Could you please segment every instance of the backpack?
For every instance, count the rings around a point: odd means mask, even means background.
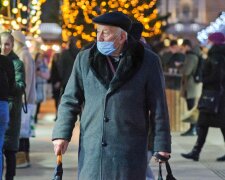
[[[196,55],[198,58],[198,62],[196,70],[193,76],[195,82],[197,83],[202,82],[202,73],[204,61],[203,57],[200,55]]]

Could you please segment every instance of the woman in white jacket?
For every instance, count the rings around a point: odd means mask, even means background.
[[[25,73],[26,89],[25,89],[28,108],[28,113],[24,116],[22,116],[21,130],[20,135],[19,151],[17,154],[17,166],[18,168],[29,167],[29,151],[30,147],[29,138],[31,135],[31,129],[30,125],[32,120],[30,117],[35,115],[34,114],[36,109],[36,97],[35,80],[36,82],[35,73],[35,63],[26,45],[26,38],[24,34],[20,31],[13,31],[12,34],[14,38],[14,51],[24,63],[25,69]]]

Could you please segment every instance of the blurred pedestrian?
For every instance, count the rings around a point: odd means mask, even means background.
[[[150,50],[151,49],[150,45],[146,42],[145,38],[142,36],[142,31],[143,33],[144,28],[143,24],[139,22],[132,22],[132,25],[129,33],[131,37],[143,44],[144,46],[145,47]]]
[[[33,118],[35,114],[36,107],[35,102],[36,104],[36,90],[35,86],[36,82],[35,73],[35,63],[26,45],[26,38],[24,34],[20,31],[13,31],[12,34],[14,38],[14,51],[23,62],[25,67],[25,72],[26,76],[25,77],[26,87],[25,91],[26,93],[28,113],[22,113],[21,126],[20,135],[19,150],[17,154],[17,167],[20,168],[29,167],[30,163],[29,152],[30,148],[30,144],[29,137],[31,137],[32,136],[31,131],[31,125],[34,120]]]
[[[63,94],[64,90],[69,79],[70,75],[72,71],[73,65],[75,61],[77,55],[79,51],[79,50],[76,45],[77,40],[74,36],[70,37],[68,44],[68,48],[63,51],[62,52],[59,59],[59,70],[61,82],[61,94]]]
[[[185,55],[181,52],[181,49],[177,42],[177,40],[171,40],[170,42],[170,46],[168,47],[168,51],[164,52],[162,55],[162,61],[163,71],[166,72],[172,73],[176,72],[177,73],[181,73],[179,72],[183,64],[185,59]]]
[[[59,61],[60,53],[55,53],[53,56],[51,63],[50,78],[50,80],[49,80],[52,86],[52,90],[53,98],[55,102],[56,114],[57,114],[58,107],[60,100],[60,94],[61,80],[59,72]],[[55,121],[57,118],[56,116]]]
[[[0,101],[0,179],[2,179],[3,161],[3,153],[2,155],[3,150],[3,146],[6,129],[7,129],[9,121],[9,96],[12,96],[12,91],[14,87],[15,81],[15,76],[13,64],[8,58],[2,55],[0,55]],[[4,51],[6,51],[5,45],[1,43],[0,45],[1,49],[1,52]],[[3,54],[5,54],[4,53],[0,53]],[[0,40],[1,42],[1,37]]]
[[[144,28],[142,23],[138,22],[133,22],[129,33],[131,37],[132,37],[139,42],[142,43],[143,46],[148,49],[151,50],[150,44],[149,46],[147,43],[144,37],[142,37],[142,33]],[[148,148],[147,162],[146,179],[147,180],[154,180],[154,175],[151,169],[150,164],[151,159],[154,152],[153,151],[153,144],[152,140],[153,136],[153,130],[150,130],[149,133],[148,137],[149,141]],[[152,127],[151,125],[149,128],[149,130],[151,126]]]
[[[52,139],[53,141],[55,154],[65,153],[72,135],[73,130],[77,119],[77,115],[81,113],[79,157],[78,168],[78,179],[105,179],[142,180],[146,179],[148,138],[149,128],[153,129],[153,147],[155,152],[168,160],[171,149],[171,141],[169,121],[165,92],[165,84],[158,56],[148,50],[146,50],[142,44],[127,38],[131,25],[131,20],[124,14],[120,12],[109,12],[92,19],[97,25],[97,42],[93,47],[80,52],[77,56],[72,72],[59,106],[58,117],[54,127]],[[154,126],[150,128],[150,124]]]
[[[35,123],[39,122],[38,121],[38,115],[40,110],[41,104],[42,102],[46,100],[46,89],[47,81],[50,77],[50,71],[49,71],[47,63],[43,53],[37,53],[35,57],[35,61],[36,75],[36,105],[37,103],[36,111],[34,119]]]
[[[223,136],[224,141],[225,143],[225,90],[224,92],[225,86],[225,36],[221,33],[217,32],[209,35],[207,47],[209,48],[208,57],[204,65],[202,78],[203,82],[203,92],[207,90],[210,91],[214,91],[218,92],[217,94],[221,93],[220,97],[220,101],[218,113],[214,114],[214,113],[200,111],[198,122],[198,135],[197,140],[191,152],[186,154],[182,153],[182,156],[187,159],[191,159],[195,161],[199,161],[199,156],[205,142],[208,132],[209,127],[215,127],[220,128]],[[218,161],[225,161],[225,155],[216,159]]]
[[[8,128],[5,135],[4,144],[4,153],[6,161],[6,171],[5,180],[13,180],[13,179],[16,174],[16,152],[18,151],[19,145],[19,138],[21,122],[22,97],[23,92],[24,94],[25,88],[25,74],[24,65],[17,55],[13,52],[14,40],[13,36],[8,32],[3,32],[0,34],[1,54],[7,56],[7,57],[11,63],[12,62],[14,67],[15,75],[15,83],[12,89],[13,90],[13,94],[11,95],[9,99],[9,103],[10,119]]]
[[[188,111],[190,111],[194,108],[196,108],[196,105],[201,94],[202,87],[202,83],[194,81],[194,75],[197,69],[199,59],[197,54],[193,51],[194,48],[190,40],[186,39],[185,39],[182,44],[182,50],[185,55],[185,59],[181,72],[182,76],[181,85],[181,95],[186,101]],[[180,135],[183,136],[190,136],[197,135],[196,126],[197,119],[190,119],[190,118],[184,122],[189,123],[190,123],[190,125],[189,129],[185,132]]]

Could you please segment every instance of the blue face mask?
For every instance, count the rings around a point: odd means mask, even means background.
[[[206,47],[209,51],[212,47],[212,44],[207,44]]]
[[[104,41],[97,41],[97,48],[102,54],[107,56],[113,54],[111,53],[115,52],[116,48],[114,47],[114,43],[117,38],[113,41],[108,42]]]

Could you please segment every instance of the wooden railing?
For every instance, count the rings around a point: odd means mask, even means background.
[[[188,128],[188,124],[181,121],[181,115],[185,113],[187,111],[185,99],[180,96],[181,79],[181,75],[180,74],[176,74],[164,73],[166,84],[166,94],[168,106],[170,121],[171,130],[174,131],[184,131]]]

